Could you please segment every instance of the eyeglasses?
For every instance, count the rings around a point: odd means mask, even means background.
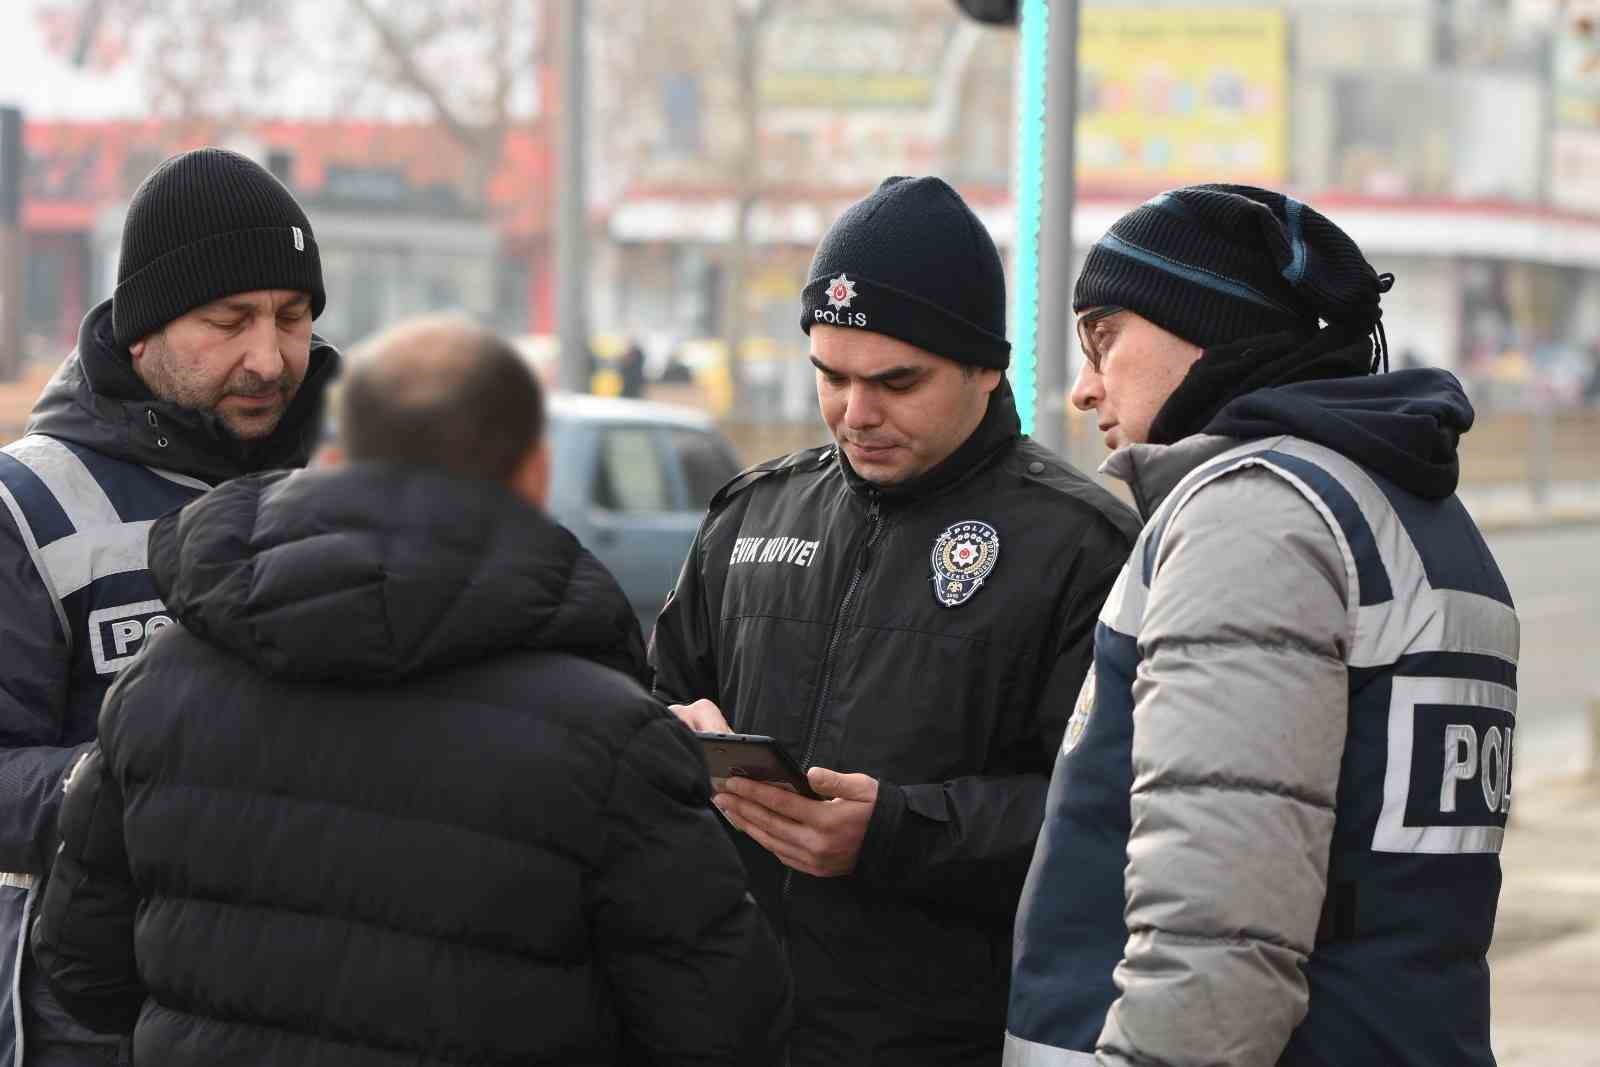
[[[1107,305],[1090,309],[1077,319],[1076,327],[1080,346],[1088,366],[1098,374],[1106,354],[1095,334],[1093,325],[1127,309],[1120,306]]]

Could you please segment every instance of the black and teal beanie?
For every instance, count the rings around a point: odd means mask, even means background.
[[[1376,273],[1354,241],[1332,221],[1302,202],[1273,191],[1242,185],[1204,184],[1164,192],[1121,217],[1091,249],[1077,282],[1072,303],[1076,312],[1111,306],[1128,309],[1202,349],[1280,331],[1313,335],[1324,323],[1370,332],[1381,318],[1380,298],[1394,278]]]
[[[954,188],[938,177],[890,177],[866,197],[847,208],[826,232],[815,253],[802,294],[802,331],[822,323],[885,334],[960,363],[1004,370],[1009,364],[1010,346],[1005,337],[1006,295],[1002,263],[990,234]]]
[[[125,348],[190,310],[231,294],[267,289],[299,290],[311,294],[313,318],[321,313],[325,299],[319,252],[308,218],[289,190],[268,171],[242,154],[208,146],[163,160],[142,182],[132,197],[124,224],[112,314],[115,341]]]

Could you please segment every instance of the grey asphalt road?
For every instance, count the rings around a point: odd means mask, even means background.
[[[1600,525],[1492,532],[1486,537],[1508,581],[1521,621],[1521,647],[1514,775],[1520,783],[1581,770],[1589,757],[1588,703],[1600,697]]]

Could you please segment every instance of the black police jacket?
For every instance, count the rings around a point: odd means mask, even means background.
[[[100,751],[73,774],[62,811],[62,842],[34,931],[35,957],[64,1006],[96,1029],[134,1031],[134,1062],[168,1067],[226,1064],[367,1067],[408,1064],[739,1065],[760,1061],[782,1038],[788,984],[777,940],[746,890],[746,876],[710,805],[706,767],[689,732],[648,695],[638,623],[613,578],[569,533],[497,486],[388,467],[235,479],[154,525],[150,569],[179,625],[160,630],[110,690],[100,721]],[[694,883],[679,878],[682,855],[696,856]]]
[[[651,639],[656,694],[672,702],[714,699],[737,731],[774,736],[807,765],[868,774],[880,780],[878,801],[855,870],[845,878],[821,879],[790,871],[748,839],[736,835],[758,899],[783,934],[796,985],[796,1023],[790,1041],[790,1064],[998,1064],[1001,1058],[1015,908],[1040,826],[1053,759],[1091,659],[1093,623],[1139,529],[1134,513],[1048,451],[1020,435],[1014,400],[1003,381],[975,434],[943,464],[903,485],[880,490],[859,478],[832,446],[805,451],[745,471],[716,496]]]

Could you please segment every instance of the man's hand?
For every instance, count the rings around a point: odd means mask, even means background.
[[[710,700],[701,698],[688,705],[669,704],[667,708],[692,730],[708,732],[733,733],[732,729],[726,721],[719,707]]]
[[[853,872],[878,796],[878,780],[863,774],[844,774],[815,766],[807,772],[810,787],[826,800],[809,800],[785,789],[744,778],[733,777],[712,801],[734,825],[792,869],[816,877],[837,877]]]

